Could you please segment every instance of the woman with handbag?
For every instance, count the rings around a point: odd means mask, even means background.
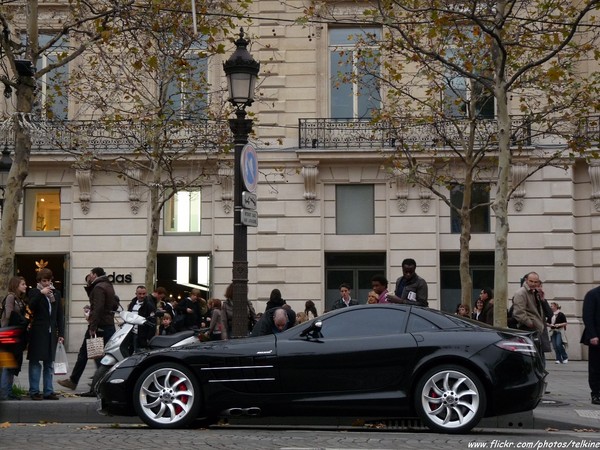
[[[14,347],[13,353],[17,367],[1,369],[0,394],[0,400],[20,400],[20,397],[14,395],[12,389],[14,382],[14,377],[20,373],[23,359],[23,353],[26,346],[26,335],[27,321],[25,318],[25,304],[23,300],[27,287],[24,277],[14,277],[10,279],[8,285],[8,294],[2,303],[2,315],[0,318],[0,326],[4,327],[9,326],[18,326],[22,327],[21,342]]]

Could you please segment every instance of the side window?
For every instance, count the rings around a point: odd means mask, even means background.
[[[346,338],[364,336],[401,334],[405,326],[407,313],[402,310],[388,308],[384,307],[368,309],[354,309],[351,307],[346,309],[343,313],[327,318],[323,320],[322,333],[323,338]]]
[[[58,236],[60,233],[61,205],[59,188],[31,188],[25,190],[24,203],[24,218],[23,223],[25,236],[43,236],[54,235]]]
[[[431,322],[415,314],[411,314],[408,321],[407,330],[405,330],[409,333],[440,330],[441,329]]]

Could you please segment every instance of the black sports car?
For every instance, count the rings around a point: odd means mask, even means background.
[[[473,321],[426,308],[403,305],[384,304],[349,307],[334,311],[275,335],[204,343],[137,354],[118,363],[103,379],[99,391],[102,413],[116,415],[137,415],[150,426],[156,428],[175,428],[189,425],[197,418],[214,420],[221,415],[307,415],[376,418],[420,417],[424,424],[437,432],[460,433],[470,430],[484,417],[533,410],[544,392],[546,371],[532,337],[514,330],[492,328]]]

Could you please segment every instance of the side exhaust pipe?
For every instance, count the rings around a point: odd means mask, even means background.
[[[261,409],[257,407],[241,408],[237,407],[228,409],[223,412],[224,415],[236,417],[243,416],[259,416],[261,413]]]
[[[224,411],[224,414],[231,416],[240,416],[244,415],[244,410],[241,408],[231,408]]]
[[[251,416],[259,416],[261,413],[261,409],[257,407],[249,407],[251,408],[246,408],[244,411],[246,415]]]

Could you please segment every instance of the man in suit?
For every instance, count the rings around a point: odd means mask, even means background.
[[[591,392],[591,404],[600,405],[600,286],[599,286],[588,291],[584,298],[582,314],[584,325],[584,330],[581,339],[581,343],[588,346],[588,381]]]

